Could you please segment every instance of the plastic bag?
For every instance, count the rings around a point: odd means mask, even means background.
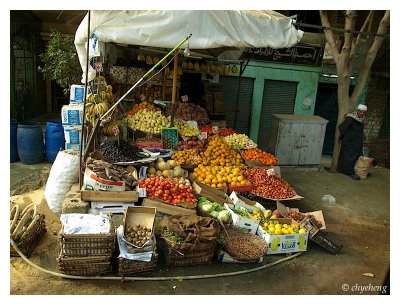
[[[356,162],[354,168],[355,174],[359,176],[362,179],[367,179],[369,169],[371,168],[373,163],[374,159],[372,158],[361,156],[360,156],[358,160]]]
[[[335,196],[334,198],[332,195],[328,194],[326,196],[325,194],[322,198],[322,201],[332,204],[335,204],[336,202]]]
[[[79,155],[74,155],[67,153],[64,151],[60,151],[57,155],[55,160],[52,166],[49,177],[47,181],[44,194],[48,205],[51,210],[55,213],[61,213],[63,201],[67,192],[71,189],[72,185],[79,181]]]

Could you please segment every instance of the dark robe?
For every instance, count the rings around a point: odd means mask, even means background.
[[[337,168],[338,172],[348,175],[352,175],[355,174],[354,170],[354,166],[359,157],[362,155],[363,141],[363,124],[348,116],[338,127],[340,132],[341,146],[338,162]]]

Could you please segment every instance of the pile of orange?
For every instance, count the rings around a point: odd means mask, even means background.
[[[191,148],[193,149],[187,149],[180,151],[179,151],[171,157],[181,165],[185,165],[187,166],[194,167],[202,163],[200,156],[198,154],[197,149]]]
[[[242,186],[249,185],[249,183],[243,175],[240,167],[234,166],[205,166],[202,164],[195,168],[193,173],[197,180],[212,187],[217,188],[221,188],[229,186]]]
[[[139,110],[143,109],[147,109],[147,110],[155,112],[161,110],[153,104],[146,101],[143,102],[139,103],[140,104],[135,104],[132,109],[126,112],[125,114],[128,115],[132,115],[136,114]]]
[[[258,161],[266,165],[268,165],[272,166],[277,164],[278,162],[278,158],[272,154],[269,153],[261,150],[262,149],[256,148],[252,148],[254,149],[250,149],[244,150],[242,154],[244,159],[249,160],[253,160]]]
[[[204,166],[208,165],[215,166],[234,166],[243,167],[244,165],[241,155],[233,149],[231,148],[229,144],[217,135],[211,137],[207,147],[204,152],[200,152],[200,156],[202,160],[201,162]]]

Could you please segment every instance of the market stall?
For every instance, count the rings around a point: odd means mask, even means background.
[[[93,70],[94,76],[87,77],[92,92],[86,92],[86,98],[73,101],[65,113],[66,121],[75,117],[71,111],[85,103],[84,111],[78,114],[77,124],[89,129],[96,138],[95,143],[84,143],[91,148],[90,155],[80,155],[83,175],[82,187],[77,191],[83,204],[87,203],[87,213],[62,213],[63,228],[60,237],[59,269],[64,273],[81,275],[110,273],[113,259],[117,254],[119,275],[124,276],[155,270],[161,256],[167,266],[175,267],[211,263],[216,256],[218,262],[243,263],[260,263],[265,255],[307,251],[308,240],[313,240],[335,254],[341,249],[319,232],[326,227],[321,213],[317,217],[288,209],[279,202],[303,199],[281,176],[278,157],[257,148],[257,144],[245,134],[239,134],[229,126],[223,127],[210,120],[208,111],[200,106],[183,101],[171,108],[162,106],[147,97],[126,111],[109,112],[119,106],[114,91],[101,71]],[[180,37],[193,33],[188,43],[195,49],[206,49],[230,46],[235,48],[269,46],[276,47],[289,46],[297,42],[299,34],[288,18],[272,12],[224,11],[187,11],[181,13],[172,11],[141,11],[105,12],[93,11],[91,27],[96,38],[104,42],[138,44],[155,47],[178,48],[175,39],[182,45],[187,41]],[[85,67],[84,42],[87,37],[84,31],[89,21],[85,18],[78,30],[75,41],[83,69]],[[123,223],[112,223],[112,215],[124,213]],[[177,61],[174,61],[174,81],[177,73]],[[226,26],[222,29],[216,25],[222,20]],[[97,131],[95,123],[103,121]],[[159,60],[150,70],[160,64]],[[130,27],[139,26],[140,30]]]

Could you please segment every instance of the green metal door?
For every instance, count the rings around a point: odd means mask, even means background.
[[[259,126],[258,138],[257,142],[260,149],[267,150],[271,134],[272,118],[272,114],[293,114],[297,89],[297,82],[269,80],[265,80],[264,87],[262,109]]]
[[[220,82],[223,88],[224,104],[224,113],[226,117],[227,126],[236,130],[237,132],[249,135],[250,131],[251,109],[253,94],[254,82],[254,78],[241,77],[239,98],[237,101],[239,78],[230,76],[220,76]]]

